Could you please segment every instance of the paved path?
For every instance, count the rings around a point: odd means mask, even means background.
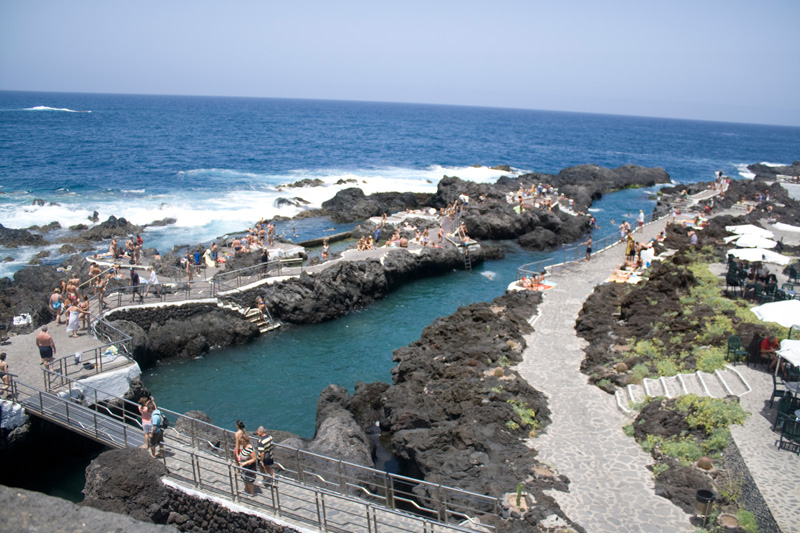
[[[1,346],[0,351],[7,352],[7,361],[9,365],[9,372],[18,376],[18,380],[32,386],[41,388],[44,384],[44,378],[38,349],[35,343],[35,338],[42,330],[39,328],[28,334],[11,336],[9,345]],[[57,325],[54,319],[48,326],[48,332],[53,338],[56,348],[56,358],[68,357],[68,363],[66,367],[68,376],[73,379],[79,379],[91,376],[96,374],[96,369],[87,370],[81,365],[75,365],[72,360],[73,354],[80,351],[83,355],[83,361],[95,362],[94,355],[95,349],[104,345],[106,341],[97,339],[92,335],[91,331],[79,330],[77,338],[68,337],[65,324]],[[126,367],[135,363],[119,355],[111,362],[103,364],[103,371]],[[58,368],[54,365],[53,369]]]
[[[540,314],[534,325],[535,331],[526,338],[528,346],[518,371],[530,384],[547,395],[553,423],[530,444],[539,452],[538,458],[568,477],[571,481],[568,493],[550,491],[566,515],[592,533],[605,531],[666,532],[693,531],[687,515],[669,501],[655,495],[652,475],[646,467],[654,461],[634,440],[624,434],[622,428],[630,420],[617,410],[613,397],[587,382],[587,377],[579,371],[586,343],[575,334],[575,321],[585,300],[624,258],[624,247],[616,246],[605,252],[595,255],[590,262],[571,263],[552,276],[558,286],[544,292],[544,301],[540,306]],[[648,240],[664,228],[664,222],[655,222],[635,234],[638,241]]]
[[[772,408],[769,407],[769,400],[772,390],[771,376],[761,368],[753,369],[740,365],[736,368],[744,375],[753,388],[753,393],[741,397],[741,406],[751,414],[743,425],[731,427],[731,433],[752,476],[779,527],[786,533],[800,531],[800,462],[800,457],[792,451],[778,449],[776,444],[781,434],[772,431],[777,405],[777,398]]]

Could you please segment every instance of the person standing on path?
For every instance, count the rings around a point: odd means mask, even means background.
[[[147,295],[152,287],[154,291],[154,297],[160,298],[160,287],[158,278],[153,266],[149,266],[149,275],[145,292],[143,297]]]
[[[49,301],[51,309],[56,313],[57,317],[57,325],[61,325],[61,320],[64,309],[64,302],[59,288],[55,288],[51,296]]]
[[[0,379],[2,379],[3,386],[0,390],[2,393],[2,397],[9,399],[12,397],[11,377],[8,371],[8,365],[6,361],[7,354],[3,351],[0,355]]]
[[[153,396],[140,398],[138,402],[139,404],[138,409],[141,416],[142,428],[144,433],[145,441],[144,445],[142,447],[146,449],[150,448],[150,438],[152,431],[152,413],[155,411],[156,407]]]
[[[140,303],[143,303],[143,297],[139,290],[140,281],[140,277],[134,268],[135,267],[130,267],[130,285],[132,288],[132,295],[131,302],[135,302],[135,297],[138,295],[140,299]]]
[[[154,409],[151,414],[151,430],[149,438],[149,443],[151,456],[155,458],[159,457],[164,458],[164,429],[162,428],[163,416],[160,410],[156,408],[153,402]]]
[[[242,449],[245,437],[247,437],[245,426],[241,420],[237,420],[235,424],[237,428],[235,435],[234,460],[239,464],[239,457],[241,449]]]
[[[637,219],[638,225],[638,229],[641,231],[644,225],[644,215],[643,210],[640,210]]]
[[[88,326],[90,319],[90,303],[88,299],[88,296],[84,294],[81,302],[78,306],[80,310],[80,321],[83,329],[88,331]]]
[[[44,364],[47,370],[51,370],[51,366],[56,352],[56,347],[52,337],[48,332],[47,324],[41,327],[41,332],[36,337],[35,341],[40,353],[41,363]]]
[[[245,433],[241,439],[242,446],[237,457],[237,461],[242,468],[242,479],[244,483],[246,492],[252,496],[255,496],[255,490],[254,483],[256,475],[257,463],[257,455],[251,443],[250,437]]]
[[[79,324],[81,311],[80,307],[75,303],[74,303],[69,306],[68,311],[68,315],[66,331],[68,335],[73,338],[77,338],[77,332],[79,328]]]
[[[259,467],[260,471],[269,475],[271,478],[265,479],[264,483],[268,484],[274,476],[274,472],[272,466],[274,464],[273,453],[273,437],[267,434],[264,427],[260,426],[257,430],[258,440],[257,438],[258,445],[257,452],[258,450]]]
[[[591,260],[592,248],[592,239],[590,235],[587,241],[582,244],[586,244],[586,261],[590,261]]]

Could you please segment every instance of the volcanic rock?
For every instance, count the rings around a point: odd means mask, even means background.
[[[86,468],[86,483],[83,490],[85,498],[81,505],[105,511],[126,514],[138,520],[154,523],[165,523],[169,513],[168,491],[159,479],[167,473],[163,463],[152,458],[145,449],[135,449],[114,449],[101,454]]]
[[[0,246],[8,248],[16,248],[20,246],[42,246],[47,244],[47,241],[41,235],[25,230],[6,228],[0,223]]]

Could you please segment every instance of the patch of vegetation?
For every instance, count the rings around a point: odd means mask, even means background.
[[[739,527],[744,530],[748,533],[758,533],[758,528],[755,517],[753,513],[744,509],[741,509],[737,511],[736,515],[739,523]]]
[[[643,364],[638,364],[633,367],[632,371],[632,378],[634,383],[639,384],[643,381],[642,380],[650,375],[649,367]]]
[[[691,394],[676,399],[675,406],[678,411],[686,414],[685,420],[692,428],[703,429],[708,437],[717,429],[726,428],[732,424],[743,424],[748,415],[738,403],[726,401],[725,399],[706,397],[701,397]]]
[[[510,399],[506,402],[510,404],[515,414],[520,417],[522,425],[534,430],[538,428],[538,422],[535,418],[535,414],[534,410],[530,408],[526,402]]]
[[[701,347],[694,350],[694,355],[696,359],[696,366],[698,370],[711,373],[715,370],[720,370],[725,368],[727,362],[726,357],[726,351],[719,347]]]

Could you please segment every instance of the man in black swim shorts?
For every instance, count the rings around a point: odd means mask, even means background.
[[[41,331],[36,337],[36,345],[39,349],[41,360],[47,370],[51,370],[51,365],[54,359],[56,353],[56,349],[54,341],[52,337],[48,332],[48,326],[43,325]]]

